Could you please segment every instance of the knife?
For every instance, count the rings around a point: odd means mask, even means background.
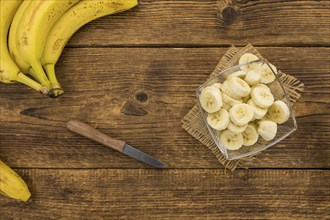
[[[120,152],[136,159],[157,168],[162,168],[167,167],[167,165],[158,160],[127,144],[123,141],[114,139],[101,132],[87,124],[83,122],[75,120],[74,120],[67,122],[67,128],[72,131],[95,141]]]

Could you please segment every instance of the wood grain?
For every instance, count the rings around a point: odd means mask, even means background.
[[[330,22],[330,16],[328,12],[330,5],[329,1],[325,0],[317,1],[313,0],[307,1],[281,1],[261,0],[255,1],[233,0],[176,0],[172,1],[162,0],[140,0],[139,6],[129,11],[120,14],[99,19],[83,27],[72,39],[69,44],[70,47],[121,46],[125,45],[136,46],[193,46],[201,46],[244,45],[251,42],[255,45],[266,46],[329,46]]]
[[[2,159],[13,167],[50,168],[147,168],[150,167],[78,135],[71,133],[64,125],[69,120],[76,119],[84,121],[94,126],[106,134],[123,141],[161,160],[173,168],[217,168],[221,167],[212,153],[182,129],[180,120],[196,102],[195,89],[206,80],[220,58],[225,52],[227,48],[102,48],[80,49],[65,49],[57,68],[59,78],[66,92],[65,95],[55,100],[44,97],[21,85],[0,85],[1,116],[0,153]],[[282,142],[262,153],[249,167],[262,168],[329,168],[329,140],[330,136],[329,97],[330,86],[329,65],[325,60],[329,58],[330,48],[276,48],[258,48],[263,55],[280,69],[299,78],[305,85],[305,90],[295,107],[298,123],[298,130]]]
[[[33,196],[27,204],[19,202],[0,196],[1,219],[27,219],[154,219],[159,216],[163,219],[276,219],[329,219],[329,183],[323,180],[329,179],[330,171],[304,170],[238,170],[228,176],[221,170],[217,169],[159,170],[122,169],[78,170],[69,170],[29,169],[31,170],[17,170],[27,181]]]

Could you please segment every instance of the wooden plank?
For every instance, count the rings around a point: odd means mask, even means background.
[[[329,179],[329,171],[303,170],[239,170],[227,176],[222,170],[216,169],[206,170],[202,169],[198,170],[193,169],[183,170],[162,170],[118,169],[82,170],[67,170],[32,169],[28,170],[19,170],[29,185],[33,196],[31,200],[26,204],[0,196],[1,219],[30,219],[42,219],[46,218],[57,219],[153,219],[161,217],[161,219],[287,219],[329,219],[329,183],[323,180]]]
[[[59,78],[66,92],[65,95],[55,100],[44,97],[20,85],[0,85],[1,116],[0,153],[2,159],[14,167],[47,168],[147,168],[147,166],[119,153],[70,132],[65,127],[65,122],[71,119],[78,119],[91,124],[112,137],[123,140],[141,150],[160,159],[173,168],[217,168],[221,167],[212,153],[182,129],[180,120],[196,102],[195,90],[207,77],[226,50],[222,48],[197,48],[193,49],[145,48],[96,48],[92,49],[66,49],[57,69]],[[305,90],[295,108],[298,119],[298,130],[282,142],[262,153],[249,167],[268,168],[329,168],[329,139],[330,135],[329,120],[329,65],[325,60],[330,54],[330,48],[259,48],[262,54],[282,70],[299,78],[305,83]]]
[[[280,1],[260,0],[256,1],[226,0],[176,0],[172,1],[162,0],[139,0],[140,4],[137,8],[120,14],[99,19],[83,27],[73,38],[69,43],[69,47],[75,47],[121,45],[129,45],[133,46],[144,45],[177,45],[181,46],[198,45],[218,46],[235,44],[236,45],[244,45],[250,42],[260,46],[277,46],[282,45],[299,46],[321,46],[329,45],[330,21],[328,10],[330,6],[328,0],[314,1]]]

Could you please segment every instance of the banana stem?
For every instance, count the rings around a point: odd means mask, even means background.
[[[43,66],[46,72],[52,87],[53,88],[49,91],[48,95],[53,98],[56,98],[62,95],[64,92],[59,83],[57,80],[55,70],[55,65],[53,64],[47,64]]]
[[[61,87],[56,77],[55,69],[55,65],[53,64],[47,64],[43,66],[45,70],[49,80],[51,83],[52,88],[55,89],[61,88]]]
[[[16,81],[26,85],[32,88],[37,91],[41,92],[42,94],[46,94],[48,93],[48,89],[44,86],[43,86],[37,82],[33,80],[21,72],[20,71],[17,75]]]
[[[29,72],[36,80],[44,86],[46,86],[49,90],[51,89],[51,85],[50,82],[46,76],[46,75],[40,63],[36,63],[38,64],[32,64]]]

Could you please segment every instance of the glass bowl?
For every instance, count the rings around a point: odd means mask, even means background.
[[[288,136],[297,129],[296,121],[292,107],[289,97],[277,75],[269,64],[266,60],[261,59],[255,61],[239,65],[234,66],[225,70],[213,77],[208,80],[196,90],[196,94],[199,106],[203,119],[214,142],[219,149],[222,153],[228,160],[232,160],[241,158],[249,156],[255,154],[264,150],[268,148],[281,141]],[[275,100],[281,100],[286,103],[290,111],[290,115],[288,120],[282,124],[278,124],[277,134],[276,134],[275,138],[270,141],[265,140],[259,136],[258,140],[254,145],[250,146],[243,146],[237,150],[229,150],[224,147],[219,138],[216,130],[209,126],[206,120],[208,114],[202,107],[199,98],[201,92],[205,87],[210,86],[215,83],[223,83],[229,75],[237,71],[241,70],[240,67],[246,65],[250,65],[253,64],[258,64],[260,65],[265,64],[269,67],[276,78],[273,82],[267,85],[270,89],[273,95]]]

